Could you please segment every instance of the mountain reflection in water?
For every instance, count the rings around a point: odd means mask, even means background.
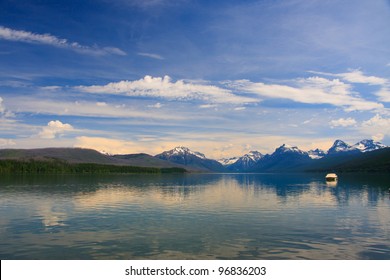
[[[4,177],[0,183],[0,255],[1,259],[390,259],[390,201],[388,191],[390,180],[389,175],[341,174],[337,185],[330,185],[325,182],[323,175],[311,174],[189,174],[185,175],[171,175],[49,176]]]

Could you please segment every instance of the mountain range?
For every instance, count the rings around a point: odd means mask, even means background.
[[[88,163],[125,166],[132,166],[166,168],[183,168],[191,172],[276,172],[329,171],[390,171],[390,149],[381,143],[365,139],[351,146],[342,140],[336,140],[332,146],[326,151],[318,149],[308,151],[304,151],[295,146],[291,146],[284,144],[276,149],[272,154],[263,154],[257,151],[251,151],[243,156],[218,160],[210,159],[200,152],[193,151],[186,147],[180,146],[168,151],[163,152],[154,156],[146,154],[109,155],[91,149],[73,148],[16,149],[0,149],[0,160],[19,160],[24,161],[28,160],[47,161],[60,160],[70,163]]]
[[[302,150],[297,147],[284,144],[276,149],[272,154],[263,154],[257,151],[252,151],[240,157],[224,158],[217,160],[209,159],[202,153],[192,151],[185,147],[178,147],[154,156],[160,159],[164,160],[184,166],[189,167],[203,171],[220,172],[289,172],[323,170],[332,170],[341,163],[346,164],[354,154],[354,160],[358,161],[360,155],[367,154],[377,150],[386,150],[387,147],[381,143],[365,139],[351,146],[342,140],[336,140],[332,146],[326,151],[318,149],[308,151],[308,152]]]

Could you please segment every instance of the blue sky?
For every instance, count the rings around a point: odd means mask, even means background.
[[[320,1],[312,0],[270,1],[112,0],[22,1],[1,0],[0,5],[0,148],[71,147],[86,147],[113,153],[130,153],[143,152],[155,154],[180,145],[205,153],[208,157],[217,158],[241,155],[251,150],[269,153],[284,143],[297,146],[305,150],[319,147],[327,150],[335,139],[342,139],[351,144],[367,138],[390,144],[390,1]]]

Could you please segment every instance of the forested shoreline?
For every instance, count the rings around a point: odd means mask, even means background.
[[[84,173],[95,174],[118,173],[146,173],[150,174],[169,173],[184,173],[187,171],[182,168],[166,168],[144,167],[136,166],[114,165],[90,163],[70,163],[65,161],[55,160],[50,161],[44,160],[12,160],[8,159],[6,160],[0,160],[0,174],[8,174],[12,173],[17,174],[68,174],[66,173],[73,174]]]

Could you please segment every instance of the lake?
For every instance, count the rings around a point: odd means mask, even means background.
[[[0,259],[272,259],[390,259],[390,174],[340,174],[337,186],[325,183],[324,174],[187,174],[183,175],[88,175],[0,176]]]

